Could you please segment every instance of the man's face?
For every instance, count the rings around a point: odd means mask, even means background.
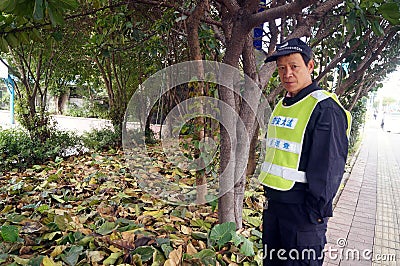
[[[284,88],[294,96],[300,91],[312,83],[311,74],[313,70],[314,66],[314,61],[312,60],[306,65],[300,53],[293,53],[288,55],[279,57],[277,60],[277,64],[278,72],[281,82]]]

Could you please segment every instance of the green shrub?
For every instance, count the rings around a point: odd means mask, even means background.
[[[89,149],[97,151],[102,151],[114,149],[117,149],[121,147],[121,134],[113,129],[111,128],[107,128],[105,129],[93,129],[93,130],[89,132],[85,132],[82,139],[83,139],[84,146]]]
[[[73,103],[69,104],[67,110],[66,115],[77,117],[97,118],[102,119],[107,119],[109,118],[108,113],[108,107],[105,105],[95,101],[93,102],[85,101],[83,106],[81,107]]]
[[[363,100],[359,101],[358,102],[354,107],[351,112],[352,118],[352,122],[350,135],[349,144],[349,148],[351,152],[354,152],[354,148],[357,141],[359,139],[361,130],[364,125],[365,121],[366,107],[366,102],[364,98]]]
[[[54,130],[52,130],[49,138],[43,143],[37,140],[31,138],[27,131],[19,129],[7,129],[0,131],[0,172],[8,171],[13,169],[17,169],[21,171],[35,164],[41,164],[50,160],[54,160],[58,157],[65,157],[70,155],[70,154],[82,152],[83,148],[82,144],[79,138],[71,133]]]

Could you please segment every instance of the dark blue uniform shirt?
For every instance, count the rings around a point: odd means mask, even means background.
[[[310,222],[315,224],[323,222],[323,218],[332,216],[332,201],[340,185],[343,176],[348,150],[348,139],[346,134],[347,124],[347,120],[345,112],[331,97],[318,103],[313,112],[306,128],[299,166],[299,170],[306,172],[306,176],[308,183],[295,183],[294,187],[288,191],[279,191],[265,186],[265,194],[268,200],[282,203],[303,204],[309,214]],[[311,85],[303,89],[295,97],[285,97],[283,101],[284,105],[289,106],[297,102],[315,90],[321,90],[314,81]]]

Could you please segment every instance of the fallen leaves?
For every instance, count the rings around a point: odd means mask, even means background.
[[[177,266],[181,264],[183,250],[182,252],[182,246],[179,246],[178,249],[174,250],[171,252],[170,253],[167,260],[166,261],[164,265],[167,266]]]
[[[121,153],[109,154],[104,153],[74,157],[33,167],[22,173],[8,172],[0,180],[0,263],[14,265],[39,265],[48,266],[71,265],[180,265],[188,264],[199,265],[227,265],[227,261],[232,262],[241,251],[233,248],[235,239],[244,251],[250,253],[254,248],[251,243],[259,243],[261,235],[257,229],[260,223],[262,204],[258,198],[251,195],[245,198],[247,207],[244,212],[246,231],[238,233],[242,236],[223,244],[218,235],[210,237],[210,231],[217,225],[217,217],[211,206],[176,206],[167,204],[140,188],[141,176],[148,177],[149,173],[139,171],[143,166],[137,165],[138,176],[131,172]],[[156,166],[153,171],[165,175],[170,179],[193,180],[190,172],[177,169],[168,169],[171,165],[163,161],[162,156],[157,156]],[[257,265],[254,257],[241,255],[245,262]],[[212,245],[213,237],[221,244]],[[249,238],[254,242],[247,242]]]

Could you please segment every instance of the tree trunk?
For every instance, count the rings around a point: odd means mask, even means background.
[[[40,85],[41,73],[42,75],[44,67],[49,67],[53,56],[48,57],[48,65],[43,65],[43,56],[44,50],[41,49],[35,50],[33,46],[29,47],[29,51],[25,51],[23,46],[20,46],[19,48],[11,52],[13,56],[13,62],[17,67],[22,87],[16,86],[16,93],[18,96],[17,103],[23,111],[18,114],[18,117],[21,124],[29,133],[30,137],[34,140],[44,143],[50,136],[49,118],[45,111],[45,108],[47,103],[47,99],[44,94],[47,90],[45,87],[42,92]],[[36,56],[36,61],[31,59]],[[32,89],[32,79],[34,81]],[[36,51],[39,54],[35,54]],[[44,83],[46,84],[46,79]]]
[[[238,156],[237,149],[237,120],[227,108],[221,108],[221,121],[220,125],[221,131],[220,135],[221,139],[221,143],[220,152],[221,156],[220,161],[220,190],[218,214],[220,223],[227,222],[236,222],[238,228],[241,227],[241,218],[236,220],[238,216],[243,216],[236,208],[235,191],[235,181],[241,182],[242,176],[236,177],[236,156]],[[239,58],[242,53],[247,34],[249,30],[245,28],[242,21],[239,19],[234,21],[232,29],[232,33],[227,45],[226,53],[224,57],[223,62],[235,68],[238,68]],[[226,73],[220,73],[230,84],[231,89],[221,86],[219,90],[219,96],[220,100],[232,108],[237,115],[239,111],[236,107],[235,94],[232,90],[235,79],[234,74],[229,71]],[[234,88],[238,95],[240,95],[239,89]]]
[[[203,16],[204,18],[205,13],[209,8],[208,0],[200,1],[199,2],[196,7],[187,20],[188,44],[191,60],[196,60],[196,69],[198,80],[204,80],[204,68],[202,62],[202,56],[200,47],[199,32],[200,21]],[[195,157],[198,157],[198,170],[196,174],[196,204],[202,204],[206,203],[207,185],[206,173],[204,169],[205,165],[204,161],[200,155],[206,151],[200,148]],[[204,142],[205,124],[205,118],[201,116],[195,119],[195,132],[197,141]],[[198,81],[195,90],[194,97],[204,96],[204,82]],[[200,105],[200,113],[204,114],[204,106]]]
[[[255,151],[251,149],[251,143],[254,137],[258,135],[256,119],[256,113],[252,110],[258,110],[257,104],[261,96],[261,92],[255,80],[258,80],[254,50],[252,45],[253,39],[251,34],[247,34],[242,54],[244,71],[246,75],[245,80],[245,86],[242,97],[239,114],[240,120],[244,123],[246,134],[245,136],[237,134],[238,136],[235,170],[235,201],[234,205],[235,209],[235,221],[238,229],[242,227],[242,217],[244,196],[246,181],[247,166],[249,161],[249,155]],[[240,127],[238,124],[237,126],[238,130]]]
[[[249,155],[247,166],[246,176],[250,176],[253,175],[256,169],[257,165],[257,161],[256,150],[258,142],[259,141],[258,134],[260,127],[258,123],[256,123],[256,128],[254,133],[250,142],[250,146]]]

